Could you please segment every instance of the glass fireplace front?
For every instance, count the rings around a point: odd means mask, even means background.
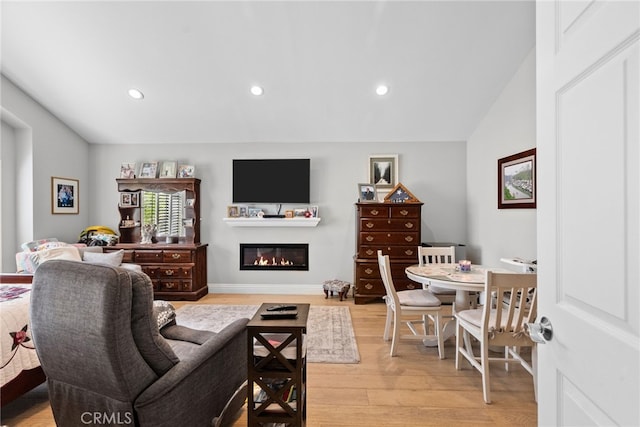
[[[274,243],[244,244],[240,243],[240,270],[300,270],[308,271],[308,244]]]

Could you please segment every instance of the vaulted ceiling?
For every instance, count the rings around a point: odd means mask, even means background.
[[[393,142],[467,140],[535,43],[535,5],[533,1],[246,1],[3,1],[1,5],[1,61],[3,74],[91,143],[147,143],[385,141]],[[144,99],[135,101],[127,93],[131,87],[143,91]],[[251,95],[250,87],[257,84],[265,90],[261,96]],[[390,89],[383,97],[374,92],[381,83]]]

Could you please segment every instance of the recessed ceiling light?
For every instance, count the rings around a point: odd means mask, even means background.
[[[255,85],[253,86],[252,86],[250,90],[252,94],[256,96],[260,96],[263,95],[264,91],[262,87]]]
[[[129,96],[133,98],[133,99],[140,100],[144,98],[144,94],[139,90],[134,88],[130,88],[128,92]]]
[[[380,96],[383,96],[387,94],[389,90],[388,86],[384,85],[378,85],[376,89],[376,94]]]

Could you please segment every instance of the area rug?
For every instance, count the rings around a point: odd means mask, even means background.
[[[330,306],[310,306],[307,327],[307,361],[311,363],[341,363],[345,364],[358,363],[360,358],[348,307]],[[203,304],[190,304],[179,308],[176,312],[177,323],[195,329],[218,331],[231,322],[240,318],[252,318],[259,306],[251,305],[225,305]]]

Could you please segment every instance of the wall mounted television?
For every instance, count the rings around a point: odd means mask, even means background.
[[[269,203],[280,204],[289,203],[308,204],[310,200],[310,159],[233,159],[233,203]]]

